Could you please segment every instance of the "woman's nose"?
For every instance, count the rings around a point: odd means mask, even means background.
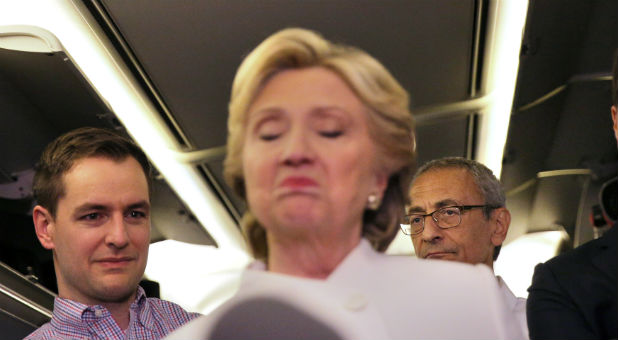
[[[312,163],[314,159],[314,154],[312,148],[309,134],[301,128],[293,129],[284,141],[284,147],[282,157],[283,164],[290,166],[300,166]]]

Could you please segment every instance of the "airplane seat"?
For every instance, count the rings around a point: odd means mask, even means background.
[[[57,292],[57,286],[51,251],[44,249],[40,244],[36,236],[30,212],[32,202],[31,198],[15,199],[4,198],[0,197],[0,234],[4,236],[0,240],[0,261],[6,264],[23,275],[26,275],[32,282],[39,283],[53,292]]]
[[[143,288],[147,297],[161,298],[160,297],[160,286],[158,282],[150,280],[144,278],[140,281],[139,285]]]
[[[618,218],[618,175],[603,184],[599,193],[599,204],[605,220],[608,225],[613,226],[616,222]]]
[[[598,194],[598,204],[592,205],[590,213],[590,222],[594,230],[594,237],[595,239],[599,237],[616,224],[618,212],[618,177],[615,177],[602,184]]]

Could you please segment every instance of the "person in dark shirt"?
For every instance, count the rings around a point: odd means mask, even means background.
[[[527,313],[529,332],[531,339],[616,339],[618,335],[618,289],[616,277],[618,270],[618,230],[614,225],[603,236],[568,252],[560,255],[536,267],[531,285],[528,290]],[[618,106],[618,49],[614,58],[612,87],[613,103],[611,110],[614,133],[618,144],[617,110]]]

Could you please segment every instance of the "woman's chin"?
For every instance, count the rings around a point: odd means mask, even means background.
[[[286,200],[277,206],[275,214],[276,214],[281,224],[289,225],[292,224],[297,226],[314,225],[318,223],[322,223],[325,215],[325,205],[321,204],[316,204],[315,200],[297,199],[293,199],[289,200]]]

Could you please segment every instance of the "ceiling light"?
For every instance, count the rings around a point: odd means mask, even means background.
[[[17,38],[0,37],[6,43],[2,46],[16,48],[21,44],[9,40],[31,41],[27,46],[33,46],[33,41],[39,41],[39,46],[33,49],[41,49],[41,42],[56,50],[61,47],[104,101],[108,105],[130,134],[145,152],[170,185],[215,240],[220,247],[236,249],[240,253],[248,254],[244,240],[235,222],[222,204],[205,183],[203,178],[194,165],[178,162],[173,152],[161,152],[161,150],[171,150],[182,151],[172,134],[149,99],[90,14],[81,1],[61,0],[38,1],[32,0],[19,0],[7,5],[3,4],[0,14],[0,24],[12,26],[21,26],[25,34],[14,34]]]
[[[483,93],[491,98],[487,107],[482,111],[480,131],[476,152],[476,159],[492,170],[496,177],[500,178],[504,147],[506,142],[519,64],[519,55],[528,6],[528,1],[520,0],[496,0],[489,3],[486,53],[485,58],[486,66],[483,72]]]

